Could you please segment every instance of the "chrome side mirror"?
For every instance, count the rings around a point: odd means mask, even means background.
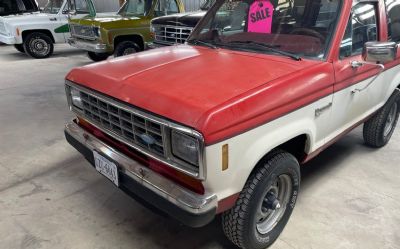
[[[374,63],[383,63],[390,62],[395,60],[397,55],[397,44],[394,42],[367,42],[364,46],[362,56],[364,60],[364,61]]]

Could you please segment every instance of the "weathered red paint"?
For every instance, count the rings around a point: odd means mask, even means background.
[[[180,46],[158,49],[119,59],[75,69],[70,72],[67,79],[103,93],[107,95],[196,129],[204,135],[207,145],[234,135],[278,117],[283,114],[332,93],[334,84],[333,71],[331,64],[325,62],[308,60],[296,61],[289,58],[232,51],[221,49],[215,50],[199,47]]]
[[[349,67],[349,62],[360,57],[340,60],[338,56],[340,44],[348,21],[353,1],[344,1],[339,23],[331,44],[326,61],[308,60],[295,61],[287,57],[208,48],[185,45],[161,48],[118,59],[74,69],[68,74],[67,79],[161,116],[193,128],[202,133],[207,144],[213,144],[246,131],[277,118],[328,95],[348,87],[375,74],[378,69],[367,66],[361,68],[358,72]],[[387,40],[387,27],[385,22],[380,22],[379,31],[380,40]],[[379,7],[381,20],[385,20],[385,8],[382,1]],[[389,68],[399,62],[394,62],[387,65]]]

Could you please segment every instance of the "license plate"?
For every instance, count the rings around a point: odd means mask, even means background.
[[[93,152],[94,155],[95,167],[97,171],[106,177],[110,180],[117,186],[119,186],[118,171],[116,164],[112,162],[108,159],[101,155],[96,151]]]

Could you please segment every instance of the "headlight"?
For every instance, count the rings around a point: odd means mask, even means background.
[[[94,34],[98,37],[102,36],[101,35],[100,27],[93,27]]]
[[[83,109],[83,105],[82,100],[80,95],[80,91],[72,87],[70,88],[71,102],[74,107],[80,108],[78,109]]]
[[[177,158],[196,166],[199,166],[199,141],[195,138],[191,136],[182,133],[178,131],[172,131],[171,136],[172,154]]]

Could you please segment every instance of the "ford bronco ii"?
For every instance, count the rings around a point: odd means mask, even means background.
[[[289,220],[300,191],[300,166],[311,159],[351,130],[363,123],[365,145],[379,149],[388,143],[396,127],[400,108],[400,54],[396,45],[400,40],[400,2],[391,0],[217,0],[189,37],[187,44],[160,48],[134,55],[72,70],[66,77],[66,90],[70,108],[78,117],[65,126],[66,139],[91,162],[99,172],[111,180],[116,186],[150,204],[190,226],[202,226],[210,222],[217,214],[221,214],[223,230],[227,237],[240,248],[255,249],[266,248],[276,240]]]
[[[150,34],[150,22],[154,17],[184,12],[183,4],[181,0],[127,0],[117,14],[98,14],[81,18],[74,18],[70,20],[71,37],[68,42],[72,46],[88,51],[88,57],[95,61],[106,60],[112,53],[115,57],[131,54],[136,52],[143,51],[146,47],[148,42],[152,41]]]

